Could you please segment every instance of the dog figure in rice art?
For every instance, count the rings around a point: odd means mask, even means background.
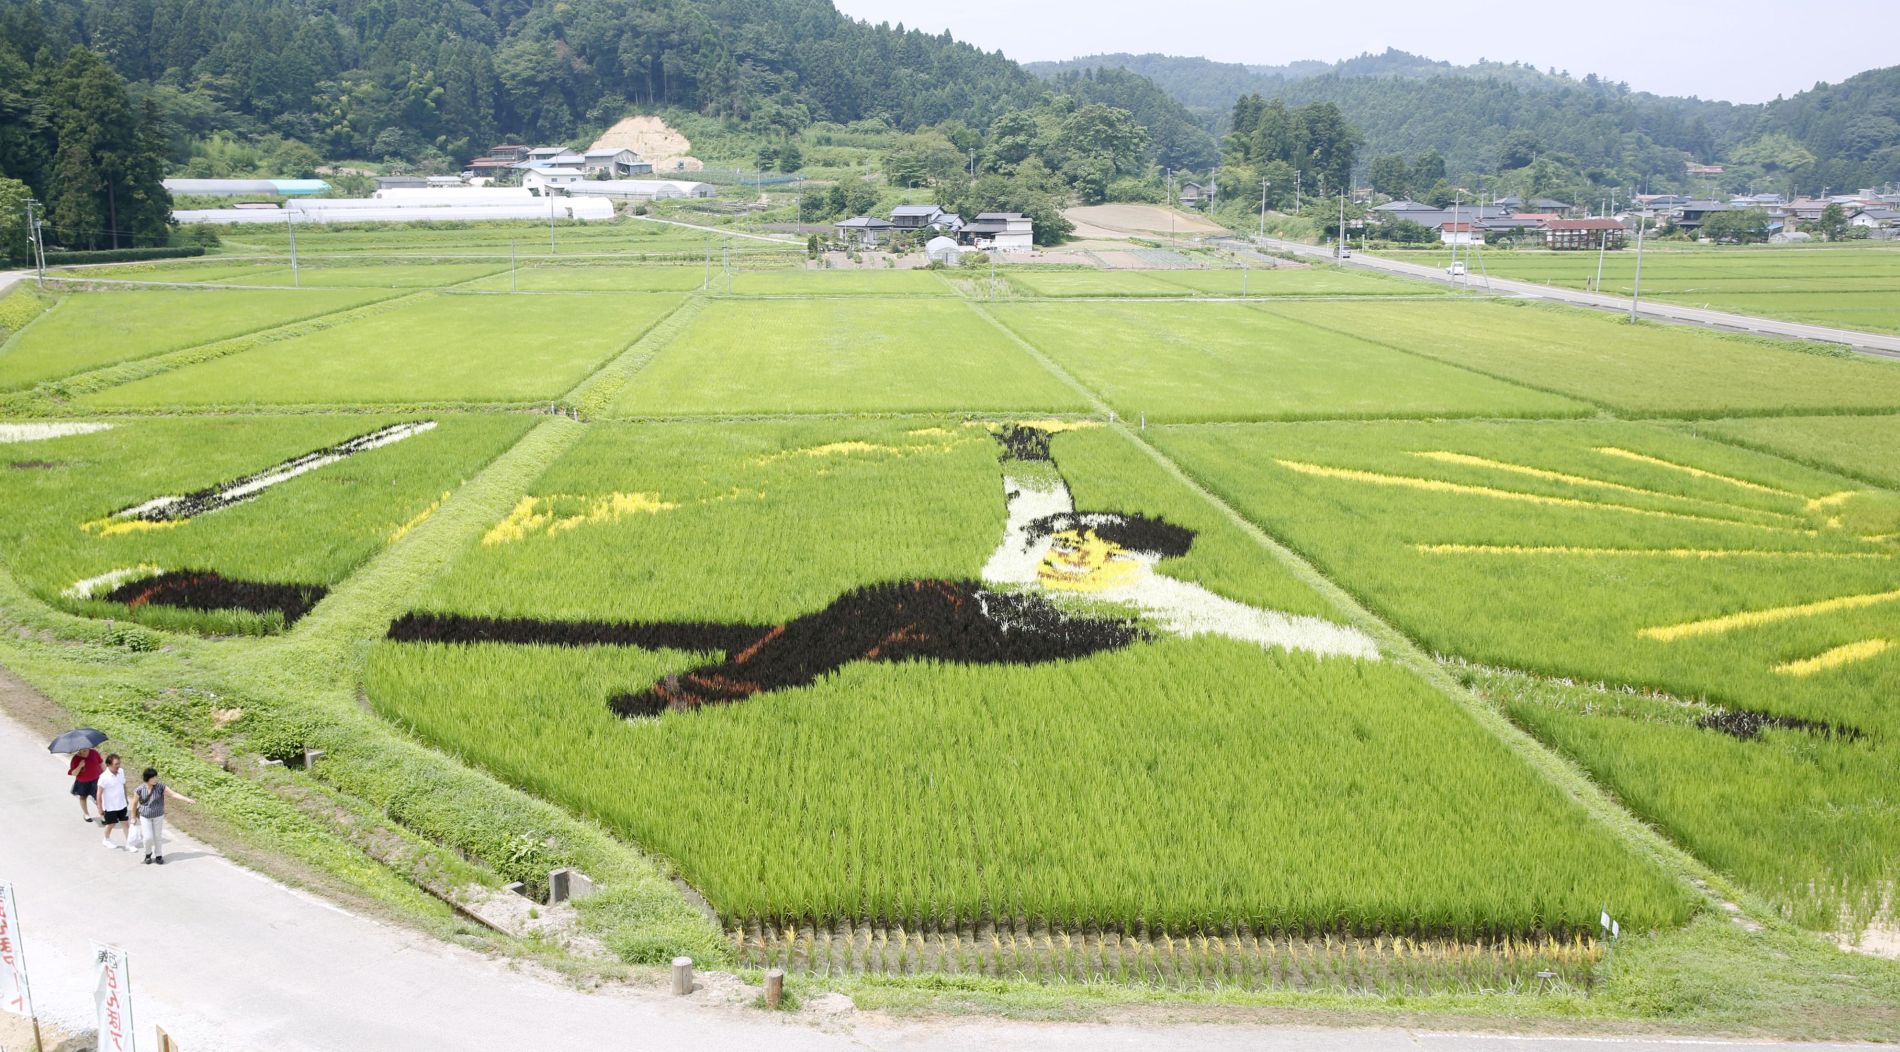
[[[803,686],[854,661],[932,660],[973,664],[1031,664],[1079,658],[1152,639],[1157,631],[1175,635],[1213,634],[1320,655],[1378,659],[1377,645],[1359,630],[1319,619],[1251,607],[1155,571],[1159,561],[1188,553],[1194,531],[1147,515],[1077,511],[1049,453],[1050,437],[1060,425],[1018,424],[993,432],[1001,445],[1007,520],[1003,538],[976,580],[907,580],[856,588],[813,613],[776,625],[675,622],[631,623],[494,619],[411,613],[391,624],[390,639],[423,642],[492,642],[660,647],[721,653],[724,658],[668,677],[643,690],[614,696],[609,703],[619,716],[638,717],[742,701],[763,693]]]

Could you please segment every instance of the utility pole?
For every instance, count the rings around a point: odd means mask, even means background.
[[[1600,294],[1601,290],[1601,280],[1603,272],[1604,260],[1607,243],[1607,230],[1600,230],[1599,256],[1595,278],[1592,290]]]
[[[44,290],[44,272],[45,268],[43,242],[42,225],[34,210],[39,203],[30,197],[25,204],[28,231],[33,245],[38,287]]]
[[[291,267],[293,275],[293,287],[300,288],[300,276],[297,247],[294,230],[294,210],[285,207],[286,223],[291,259]]]
[[[1345,246],[1345,236],[1344,215],[1345,195],[1343,190],[1339,198],[1339,223],[1336,233],[1335,256],[1337,260],[1344,258]]]
[[[1637,321],[1638,307],[1640,296],[1640,282],[1642,262],[1642,255],[1646,217],[1639,214],[1639,228],[1637,242],[1637,252],[1630,310],[1630,321],[1632,325]]]
[[[1296,171],[1296,213],[1301,212],[1301,205],[1300,198],[1303,179],[1303,172]]]
[[[517,261],[517,241],[512,238],[510,243],[511,277],[511,292],[518,292]]]
[[[555,213],[551,186],[543,188],[546,195],[549,206],[548,218],[549,222],[550,248],[550,254],[557,254],[555,223]]]
[[[1456,272],[1458,260],[1460,211],[1462,189],[1455,191],[1452,228],[1451,257],[1451,268],[1454,279],[1458,276]]]
[[[1264,242],[1264,220],[1267,209],[1267,197],[1269,184],[1269,180],[1262,178],[1262,187],[1261,206],[1258,241]]]
[[[1166,168],[1167,176],[1167,206],[1170,217],[1170,241],[1174,240],[1175,226],[1174,211],[1176,203],[1173,180],[1172,167]]]

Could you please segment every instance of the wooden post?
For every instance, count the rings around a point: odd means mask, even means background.
[[[672,992],[676,995],[686,995],[691,993],[694,987],[693,976],[693,959],[688,956],[680,956],[674,958],[672,962]]]
[[[780,968],[772,968],[765,973],[764,994],[766,1008],[775,1010],[779,1007],[782,997],[784,977],[784,970]]]
[[[181,1052],[180,1045],[160,1026],[155,1026],[158,1052]]]

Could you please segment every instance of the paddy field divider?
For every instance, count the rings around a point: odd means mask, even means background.
[[[557,405],[571,409],[580,419],[592,419],[605,412],[637,374],[671,343],[705,308],[707,298],[704,293],[691,293],[676,307],[652,323],[632,340],[624,350],[578,383],[558,400]]]

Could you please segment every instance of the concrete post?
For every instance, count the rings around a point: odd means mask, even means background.
[[[676,995],[686,995],[691,993],[694,987],[693,974],[693,959],[688,956],[680,956],[674,958],[672,962],[672,992]]]
[[[784,970],[779,968],[769,969],[765,974],[764,995],[766,1007],[775,1010],[779,1007],[782,997],[784,977]]]

